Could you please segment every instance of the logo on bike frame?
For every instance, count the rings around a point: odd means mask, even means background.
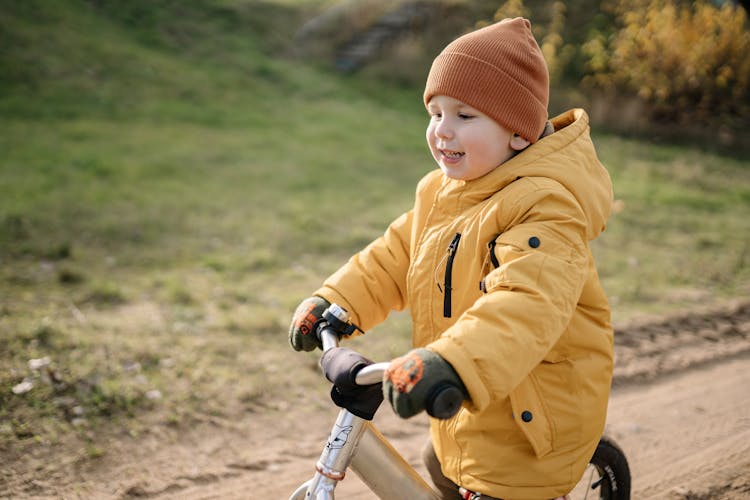
[[[326,448],[331,449],[340,449],[344,447],[348,440],[349,435],[352,430],[353,426],[346,426],[342,427],[335,425],[336,430],[331,434],[332,438],[326,445]]]

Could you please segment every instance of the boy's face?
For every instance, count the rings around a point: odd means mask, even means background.
[[[512,156],[514,151],[522,149],[528,145],[528,141],[516,136],[489,117],[476,109],[454,98],[437,94],[430,99],[427,108],[431,118],[426,133],[427,141],[432,155],[445,175],[451,178],[469,181],[480,177],[493,170]]]

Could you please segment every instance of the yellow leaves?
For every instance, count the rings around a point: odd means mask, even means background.
[[[524,5],[522,0],[507,0],[495,13],[494,18],[495,22],[507,18],[524,17],[529,18],[529,10]]]
[[[722,89],[728,86],[729,82],[733,79],[734,73],[733,69],[727,65],[723,65],[718,71],[716,76],[715,83],[717,87]]]
[[[750,116],[750,63],[747,55],[750,51],[750,33],[746,28],[746,12],[727,3],[720,7],[703,0],[688,4],[669,0],[627,0],[609,6],[619,22],[619,29],[608,39],[600,35],[589,40],[582,49],[588,55],[588,69],[594,76],[584,80],[592,86],[614,88],[634,94],[650,105],[654,115],[679,121],[702,120],[716,115]]]
[[[750,49],[750,32],[746,10],[726,1],[720,7],[710,0],[603,0],[602,7],[611,17],[604,15],[595,23],[586,28],[586,40],[572,43],[564,37],[570,35],[565,3],[559,0],[549,0],[530,9],[525,6],[523,0],[508,0],[495,12],[495,20],[517,16],[532,17],[535,21],[533,29],[548,65],[551,85],[555,85],[564,76],[580,75],[581,66],[585,65],[582,84],[590,89],[603,90],[605,94],[617,94],[638,101],[643,117],[662,121],[695,124],[727,124],[739,128],[750,126]]]
[[[564,3],[560,1],[554,1],[552,5],[552,18],[546,29],[546,33],[542,39],[540,47],[547,63],[551,82],[557,81],[564,67],[568,62],[572,54],[570,51],[563,50],[564,38],[561,36],[565,26],[565,16],[566,8]]]

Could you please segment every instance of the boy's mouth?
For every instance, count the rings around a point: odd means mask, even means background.
[[[463,152],[453,151],[451,150],[439,149],[440,153],[448,160],[455,161],[460,159],[466,154]]]

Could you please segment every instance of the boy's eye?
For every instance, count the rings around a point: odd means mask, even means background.
[[[458,116],[461,120],[468,120],[474,118],[474,116],[466,113],[459,113]]]

